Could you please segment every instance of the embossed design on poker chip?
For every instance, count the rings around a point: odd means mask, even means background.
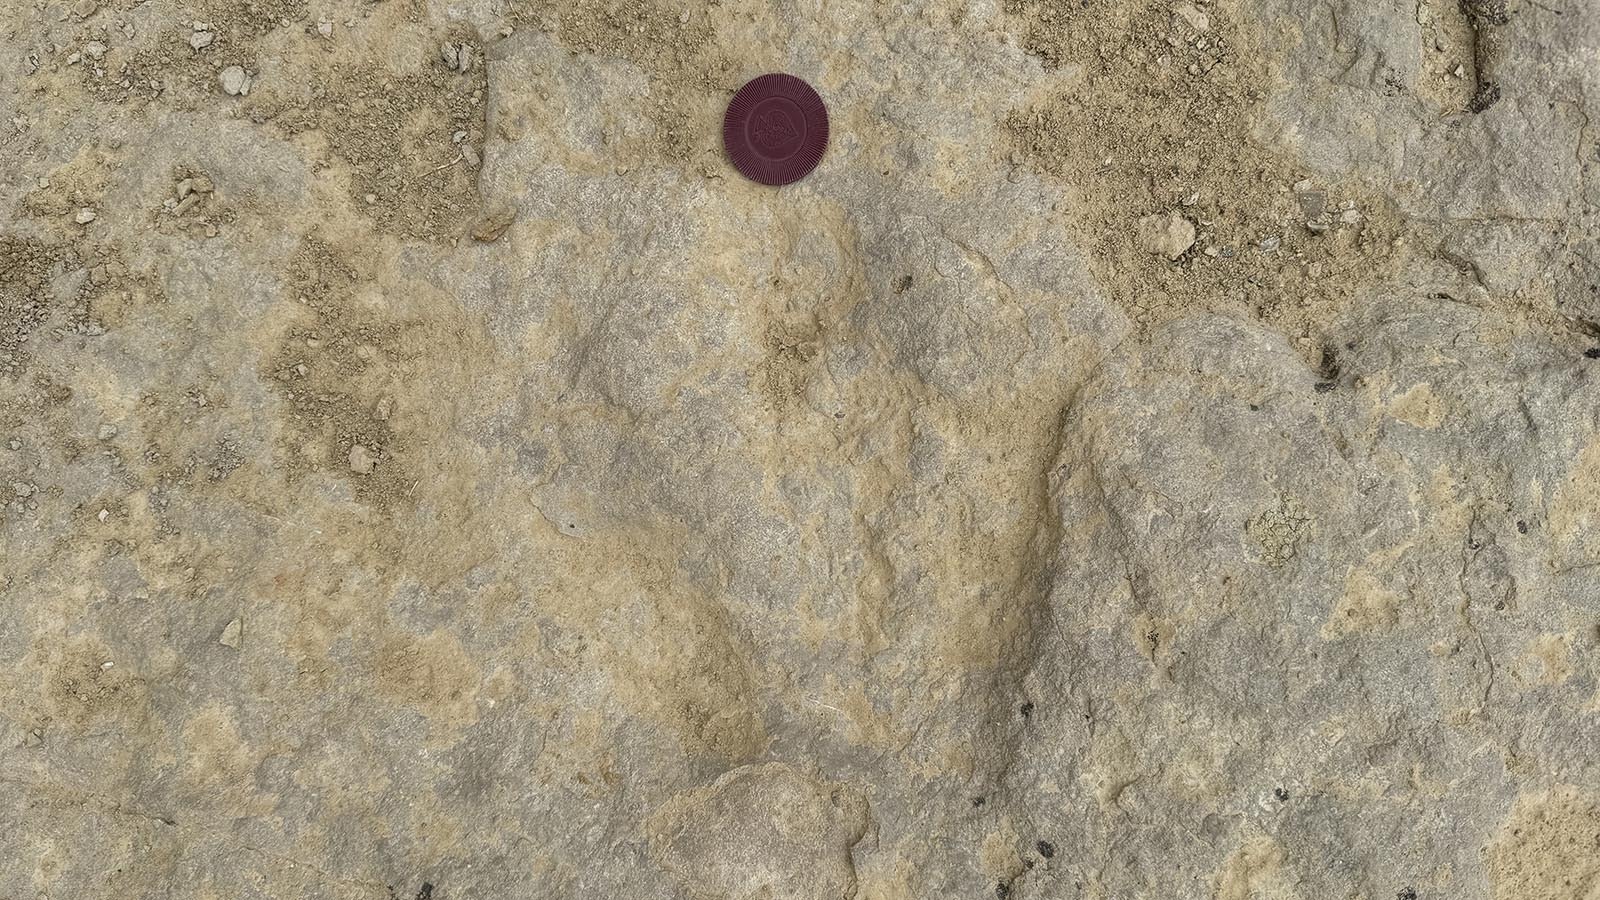
[[[815,90],[803,80],[788,74],[774,73],[757,77],[743,86],[729,104],[724,121],[724,141],[730,160],[742,174],[754,181],[773,186],[788,184],[805,177],[818,165],[827,147],[830,128],[826,106]]]

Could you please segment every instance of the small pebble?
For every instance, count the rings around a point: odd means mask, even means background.
[[[1152,214],[1141,218],[1137,225],[1136,236],[1139,246],[1148,253],[1165,257],[1176,262],[1195,242],[1197,233],[1194,223],[1186,217],[1176,212]]]
[[[445,41],[440,48],[440,56],[447,68],[454,69],[458,66],[459,60],[459,52],[455,45]]]
[[[458,54],[458,63],[457,67],[460,72],[465,73],[469,71],[473,62],[473,52],[469,44],[464,44],[460,46]]]
[[[16,496],[25,499],[33,495],[36,490],[35,486],[26,482],[15,482],[11,485]]]
[[[356,444],[351,447],[348,458],[350,470],[355,473],[364,475],[371,474],[375,467],[375,463],[368,450],[362,445]]]
[[[214,40],[214,35],[208,31],[198,31],[191,34],[189,38],[189,43],[192,48],[197,51],[202,49],[212,44]]]
[[[80,208],[75,217],[76,224],[85,225],[91,223],[97,219],[97,214],[93,209],[87,208]]]
[[[475,225],[471,235],[475,240],[486,243],[498,240],[508,229],[515,219],[515,210],[508,208],[504,208],[488,214]]]
[[[1173,7],[1174,13],[1196,31],[1203,32],[1208,30],[1210,23],[1208,14],[1201,10],[1192,3],[1182,3]]]
[[[100,426],[97,435],[99,440],[106,441],[115,437],[118,433],[118,429],[115,425],[107,423]]]
[[[239,649],[242,644],[242,620],[234,617],[225,627],[218,639],[219,643],[233,649]]]
[[[18,451],[21,449],[22,445],[21,441],[17,439],[12,439],[8,441],[8,448],[12,451]]]
[[[476,150],[469,144],[462,146],[462,154],[467,165],[472,168],[477,168],[480,164],[481,160]]]
[[[333,33],[333,22],[318,22],[317,29],[320,35],[325,38],[331,38]]]
[[[96,13],[98,6],[96,0],[77,0],[73,7],[74,14],[81,18],[85,19]]]
[[[219,76],[220,83],[224,91],[231,96],[247,95],[249,87],[249,78],[245,71],[242,67],[235,65],[223,69]]]

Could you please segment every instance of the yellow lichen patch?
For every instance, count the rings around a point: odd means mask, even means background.
[[[1418,428],[1431,430],[1437,428],[1443,423],[1445,416],[1444,402],[1432,389],[1431,385],[1425,382],[1416,385],[1389,401],[1387,409],[1389,415],[1400,421]]]
[[[456,733],[476,720],[476,688],[479,681],[478,671],[456,637],[446,632],[436,631],[424,636],[403,633],[392,636],[381,647],[374,662],[374,676],[378,690],[385,695],[415,708],[447,733]]]
[[[892,862],[881,862],[874,868],[867,862],[858,863],[858,897],[879,900],[913,900],[918,896],[911,887],[918,879],[919,866],[904,857],[896,856]]]
[[[1447,466],[1439,466],[1432,471],[1425,486],[1412,490],[1411,497],[1414,507],[1424,511],[1435,535],[1451,542],[1469,527],[1474,512],[1473,499],[1466,489],[1463,478]]]
[[[1488,852],[1488,874],[1495,900],[1593,900],[1600,897],[1600,799],[1569,786],[1560,786],[1547,793],[1521,796]]]
[[[1301,546],[1309,539],[1312,528],[1312,516],[1296,497],[1282,495],[1276,508],[1266,509],[1245,523],[1245,530],[1258,546],[1263,561],[1270,567],[1281,567],[1297,555]]]
[[[1549,523],[1556,549],[1555,570],[1562,571],[1600,564],[1600,440],[1593,440],[1582,450],[1564,482],[1554,490],[1550,504]]]
[[[149,714],[148,688],[144,679],[128,666],[116,667],[113,651],[97,638],[84,635],[50,651],[44,696],[49,702],[52,717],[79,730],[86,730],[95,725],[106,727],[110,722],[121,721],[125,725],[135,719],[142,719]]]
[[[1369,556],[1366,564],[1350,572],[1346,577],[1343,590],[1321,632],[1325,639],[1337,638],[1348,634],[1389,628],[1397,623],[1404,596],[1386,583],[1382,576],[1382,569],[1372,567],[1374,560],[1383,557],[1393,557],[1393,552]]]
[[[611,552],[608,561],[592,559],[597,577],[593,585],[573,584],[560,612],[575,626],[594,615],[591,627],[614,637],[596,661],[608,674],[617,701],[632,714],[656,723],[678,739],[688,752],[711,754],[730,762],[745,761],[761,753],[767,740],[758,709],[757,691],[748,652],[739,644],[736,626],[721,606],[654,561],[641,555]],[[648,537],[640,534],[636,546],[644,546]],[[610,542],[599,540],[587,542],[599,546]]]
[[[1212,801],[1220,795],[1226,783],[1223,745],[1215,742],[1192,742],[1181,747],[1166,768],[1163,787],[1174,796],[1195,803]]]
[[[1231,854],[1217,873],[1214,894],[1215,900],[1287,900],[1300,897],[1285,869],[1286,855],[1282,847],[1269,837],[1261,836],[1249,840]]]
[[[254,782],[252,774],[257,764],[257,755],[240,733],[238,724],[228,710],[219,704],[211,703],[186,722],[183,729],[185,756],[183,762],[183,779],[189,787],[206,798],[207,802],[242,813],[253,792]],[[263,814],[270,811],[268,803],[252,811]]]
[[[1124,792],[1142,778],[1133,744],[1124,732],[1119,729],[1103,734],[1091,747],[1088,759],[1079,777],[1093,792],[1102,808],[1110,808],[1118,806]]]
[[[1010,822],[1006,820],[1001,822],[999,827],[986,835],[980,847],[979,858],[984,871],[998,882],[1006,883],[1023,870],[1022,860],[1017,850],[1021,839]]]
[[[1572,677],[1574,670],[1570,657],[1573,637],[1572,633],[1549,633],[1539,635],[1528,641],[1524,648],[1524,654],[1513,669],[1517,679],[1524,686],[1545,686],[1563,683]]]

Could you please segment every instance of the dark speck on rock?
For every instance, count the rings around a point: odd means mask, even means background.
[[[1589,359],[1600,359],[1600,347],[1596,347],[1588,349],[1584,352],[1584,356]]]
[[[1317,372],[1320,377],[1326,380],[1331,380],[1337,378],[1341,370],[1341,366],[1338,360],[1337,349],[1330,345],[1323,345],[1321,357]]]
[[[1516,526],[1519,533],[1524,534],[1528,534],[1529,527],[1526,521],[1519,520]]]
[[[1418,900],[1419,894],[1414,888],[1407,886],[1396,893],[1396,900]]]
[[[1043,840],[1037,842],[1036,847],[1041,857],[1045,859],[1049,859],[1053,857],[1055,853],[1055,848],[1051,842]]]
[[[1274,788],[1274,796],[1281,802],[1287,801],[1290,797],[1289,791],[1282,787]]]
[[[1030,719],[1035,707],[1031,701],[1020,704],[1018,711],[1023,719]]]
[[[1319,382],[1314,385],[1314,390],[1318,393],[1328,393],[1334,390],[1335,384],[1332,382],[1323,381],[1325,382]]]
[[[995,895],[1002,900],[1009,897],[1011,889],[1008,884],[1001,882],[997,882],[995,889]]]

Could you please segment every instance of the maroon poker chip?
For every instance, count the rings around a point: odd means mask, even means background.
[[[813,88],[803,80],[787,74],[776,73],[759,76],[743,86],[729,103],[724,122],[724,141],[730,159],[740,172],[753,181],[774,186],[792,183],[806,176],[818,165],[827,147],[829,130],[827,110],[821,98]]]

